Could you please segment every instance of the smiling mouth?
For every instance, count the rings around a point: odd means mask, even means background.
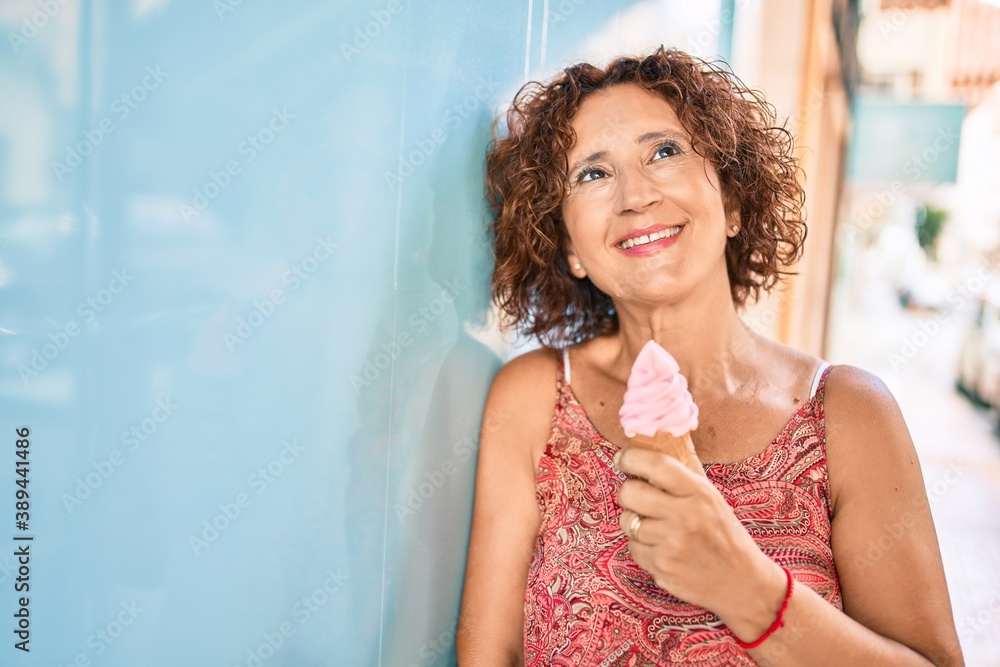
[[[635,237],[628,239],[616,245],[621,249],[626,250],[635,247],[649,244],[664,238],[668,238],[676,235],[682,230],[682,225],[661,230],[652,234]]]

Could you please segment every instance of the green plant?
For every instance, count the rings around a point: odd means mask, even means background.
[[[947,210],[938,208],[925,203],[918,211],[915,225],[918,242],[930,260],[936,260],[936,244],[949,214]]]

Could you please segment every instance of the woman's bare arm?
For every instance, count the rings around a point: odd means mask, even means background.
[[[959,667],[964,664],[956,632],[938,544],[916,451],[897,403],[882,381],[863,370],[840,365],[829,373],[825,400],[828,467],[834,504],[831,541],[847,619],[807,587],[798,585],[787,615],[786,626],[751,653],[761,666],[810,665],[934,665],[938,667]]]
[[[936,665],[963,665],[934,525],[916,452],[900,409],[885,384],[875,376],[856,368],[843,366],[831,370],[826,391],[827,454],[834,508],[832,543],[846,614],[871,630],[911,648]]]
[[[535,494],[535,466],[549,437],[556,397],[557,362],[550,351],[534,350],[508,362],[494,378],[485,406],[478,458],[472,528],[456,646],[460,667],[523,665],[523,607],[528,571],[540,521],[540,514]]]

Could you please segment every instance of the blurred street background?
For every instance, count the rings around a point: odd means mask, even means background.
[[[1000,452],[997,408],[1000,404],[1000,172],[996,150],[1000,148],[1000,4],[974,1],[906,2],[863,2],[857,46],[859,72],[846,172],[838,209],[825,348],[829,360],[861,367],[880,375],[897,398],[917,447],[936,525],[959,633],[968,665],[1000,665]]]
[[[0,436],[2,444],[0,519],[13,521],[13,430],[31,427],[32,653],[0,644],[0,665],[427,667],[452,664],[483,401],[498,366],[531,344],[501,333],[488,295],[492,258],[483,229],[483,159],[493,120],[528,80],[546,80],[570,64],[673,47],[725,62],[749,85],[762,91],[796,139],[805,179],[809,233],[797,276],[745,314],[749,324],[785,343],[879,374],[899,401],[919,453],[968,666],[1000,666],[1000,0],[522,0],[512,3],[459,0],[290,0],[280,3],[189,0],[0,0]],[[0,631],[11,637],[15,564],[8,554],[0,563]],[[11,529],[0,529],[0,554],[12,553]]]

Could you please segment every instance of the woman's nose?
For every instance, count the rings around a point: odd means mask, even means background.
[[[625,213],[630,211],[639,212],[643,211],[660,200],[661,195],[650,174],[640,167],[620,170],[618,182],[618,205],[619,213]]]

